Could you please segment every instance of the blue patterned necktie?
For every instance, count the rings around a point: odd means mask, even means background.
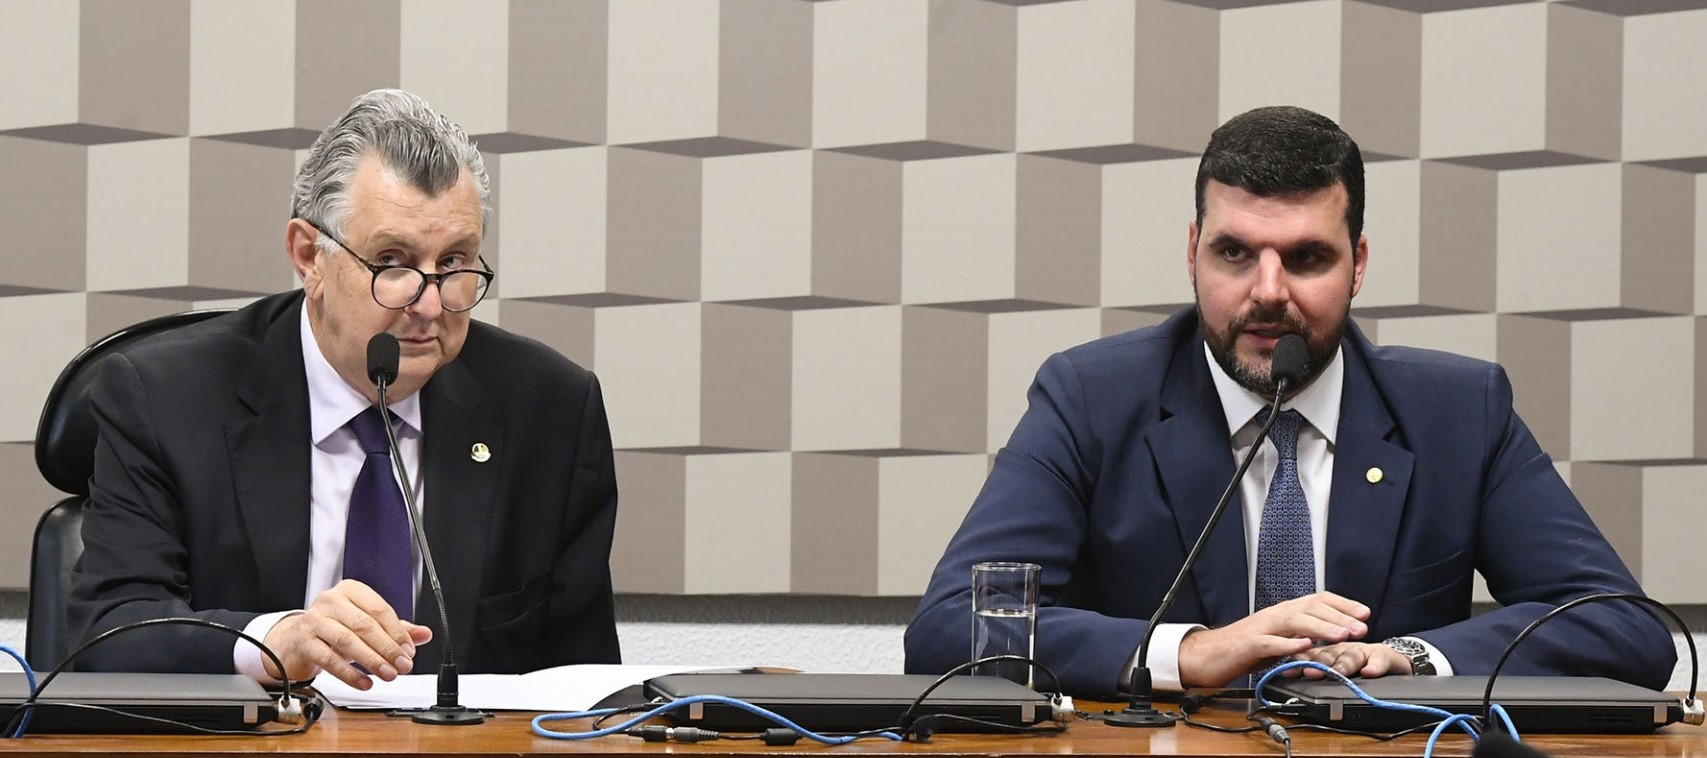
[[[395,478],[385,431],[377,408],[371,407],[352,419],[349,424],[366,456],[351,495],[347,524],[344,558],[344,578],[360,581],[372,588],[405,620],[413,619],[415,570],[409,521],[405,504]]]
[[[1277,416],[1268,433],[1280,454],[1280,461],[1272,478],[1262,513],[1259,534],[1254,609],[1259,610],[1315,591],[1315,568],[1309,507],[1299,479],[1297,459],[1297,439],[1303,418],[1296,410],[1286,410]],[[1259,424],[1265,422],[1270,411],[1265,409],[1256,417]]]

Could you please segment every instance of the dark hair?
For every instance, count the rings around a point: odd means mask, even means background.
[[[1364,204],[1364,169],[1358,145],[1333,120],[1309,110],[1292,106],[1269,106],[1250,110],[1231,119],[1213,132],[1203,154],[1196,178],[1196,220],[1200,228],[1205,214],[1205,189],[1209,179],[1265,197],[1315,191],[1341,183],[1349,197],[1345,218],[1354,247],[1362,232]]]

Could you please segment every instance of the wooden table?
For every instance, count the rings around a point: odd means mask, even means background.
[[[904,744],[878,738],[833,748],[805,741],[791,747],[768,747],[755,741],[718,741],[694,744],[657,744],[622,735],[583,741],[550,740],[532,735],[529,713],[503,713],[479,726],[433,727],[371,713],[332,711],[304,735],[271,737],[31,735],[21,740],[0,740],[0,756],[57,756],[84,753],[115,755],[212,755],[272,753],[306,756],[361,754],[457,756],[564,754],[603,755],[683,754],[711,756],[774,755],[795,753],[889,755],[926,753],[953,756],[1111,755],[1170,755],[1280,758],[1283,750],[1261,733],[1225,734],[1183,725],[1158,729],[1121,729],[1087,721],[1075,721],[1060,735],[938,735],[928,744]],[[1650,735],[1533,735],[1525,741],[1557,757],[1707,756],[1707,728],[1675,725]],[[1427,735],[1415,735],[1390,741],[1294,730],[1294,755],[1357,756],[1421,756]],[[1245,723],[1240,706],[1211,706],[1198,714],[1203,720],[1228,725]],[[1455,731],[1437,746],[1437,756],[1468,756],[1472,746],[1467,736]],[[571,730],[576,722],[559,722],[555,728]],[[1081,704],[1099,713],[1104,704]]]

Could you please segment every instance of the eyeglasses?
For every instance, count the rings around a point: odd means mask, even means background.
[[[443,309],[452,312],[463,312],[472,309],[483,299],[495,274],[481,257],[477,256],[482,269],[460,269],[436,273],[428,273],[408,265],[377,265],[369,262],[336,237],[317,224],[308,222],[316,231],[330,239],[369,270],[372,275],[371,293],[376,303],[388,309],[399,310],[406,308],[419,300],[429,282],[437,284]]]

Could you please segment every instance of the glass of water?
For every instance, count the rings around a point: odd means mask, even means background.
[[[973,597],[972,660],[1006,654],[1030,657],[1034,655],[1035,625],[1041,567],[1037,564],[1012,562],[984,562],[973,565],[972,587]],[[1032,666],[1018,661],[1003,661],[976,666],[975,674],[1001,676],[1029,686],[1033,685]]]

